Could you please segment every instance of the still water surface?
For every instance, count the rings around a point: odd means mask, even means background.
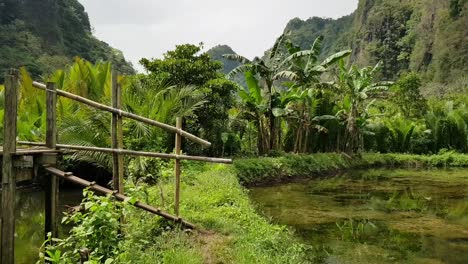
[[[251,189],[249,194],[258,211],[276,223],[289,226],[302,241],[313,246],[317,263],[443,263],[468,264],[468,169],[438,170],[399,170],[370,170],[354,171],[331,177],[310,180],[270,187],[256,187]]]
[[[36,190],[18,190],[16,200],[16,221],[15,244],[15,256],[17,264],[31,264],[36,262],[38,258],[38,252],[45,238],[44,231],[44,192]],[[79,190],[61,190],[59,194],[59,210],[64,213],[67,209],[67,205],[73,206],[79,204],[82,198],[82,191],[78,189]],[[60,226],[59,231],[62,235],[66,233],[68,228],[64,226]],[[59,214],[59,224],[62,214]]]

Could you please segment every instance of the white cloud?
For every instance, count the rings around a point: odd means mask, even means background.
[[[159,57],[166,51],[174,48],[175,44],[204,42],[207,48],[220,44],[226,44],[230,46],[237,52],[248,57],[252,57],[260,55],[271,46],[277,36],[282,33],[287,22],[294,17],[305,19],[313,16],[337,18],[350,13],[357,7],[357,0],[263,0],[165,0],[79,0],[84,6],[90,17],[96,36],[114,47],[122,50],[127,58],[138,68],[138,60],[144,57],[150,58]]]

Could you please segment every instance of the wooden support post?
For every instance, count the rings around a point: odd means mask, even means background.
[[[124,193],[123,177],[124,179],[124,158],[123,154],[119,153],[113,153],[113,189],[120,193]],[[123,149],[123,131],[122,116],[117,113],[112,113],[111,135],[112,137],[112,149]],[[118,109],[122,109],[121,94],[121,86],[118,82],[117,75],[114,71],[112,74],[112,107]]]
[[[47,233],[51,233],[53,238],[57,238],[58,236],[57,214],[58,194],[59,192],[58,179],[55,175],[48,173],[45,177],[44,181],[45,193],[45,235],[47,239]],[[56,115],[56,109],[57,97],[55,83],[47,83],[46,100],[46,147],[56,150],[57,138]],[[50,154],[42,154],[44,155],[48,155],[47,161],[48,165],[52,165],[55,166],[57,162],[57,155],[54,153]]]
[[[180,193],[180,160],[178,157],[175,161],[175,194],[174,211],[176,216],[178,217],[179,215]],[[181,135],[178,133],[176,133],[175,140],[175,154],[180,156],[181,152]],[[176,119],[176,128],[178,129],[182,129],[182,118],[178,117]]]
[[[1,221],[1,245],[0,252],[1,258],[0,263],[5,264],[10,264],[15,262],[14,245],[15,223],[15,208],[16,174],[16,170],[13,164],[13,155],[16,151],[17,121],[18,89],[18,72],[12,69],[6,76],[5,80],[4,103],[4,128],[2,182],[2,196]]]

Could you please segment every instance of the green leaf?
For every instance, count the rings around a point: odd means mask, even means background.
[[[128,197],[124,199],[124,203],[128,203],[132,205],[134,205],[137,201],[138,200],[134,197]]]
[[[110,258],[106,259],[107,260],[103,263],[106,264],[110,264],[114,262],[114,259],[113,258]]]
[[[350,55],[353,52],[350,50],[346,50],[334,54],[325,59],[321,64],[321,66],[327,67],[344,58]]]
[[[249,90],[250,94],[254,99],[257,104],[261,104],[260,103],[262,99],[261,92],[261,90],[258,84],[258,81],[255,77],[251,71],[246,71],[245,74],[246,83]]]

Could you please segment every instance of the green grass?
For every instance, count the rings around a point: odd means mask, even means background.
[[[240,182],[245,185],[251,185],[269,183],[274,182],[287,181],[296,177],[312,176],[326,173],[330,173],[346,169],[373,167],[468,167],[468,155],[449,152],[447,153],[439,155],[431,155],[389,154],[365,153],[358,157],[351,157],[335,153],[323,153],[307,155],[294,155],[290,154],[274,158],[267,157],[261,158],[237,159],[234,164]]]
[[[246,191],[240,184],[232,167],[221,165],[207,165],[204,170],[190,169],[183,172],[183,181],[181,193],[181,214],[184,218],[198,225],[205,233],[181,231],[160,219],[139,210],[130,209],[126,217],[128,224],[126,228],[127,232],[122,261],[131,261],[135,263],[301,263],[308,262],[307,257],[313,257],[305,252],[308,250],[305,245],[300,244],[285,227],[271,224],[256,212],[249,201]],[[141,187],[133,192],[151,204],[161,204],[160,188],[154,187]],[[173,184],[167,180],[161,187],[165,195],[165,209],[172,210],[172,200]]]
[[[206,165],[183,162],[181,193],[181,216],[199,227],[196,231],[184,230],[165,220],[131,206],[130,202],[124,203],[123,210],[126,223],[123,227],[123,236],[113,248],[115,259],[112,263],[172,263],[176,264],[219,263],[312,263],[324,257],[324,252],[308,245],[301,244],[286,227],[273,224],[257,213],[248,198],[247,191],[242,185],[289,180],[293,178],[322,174],[347,169],[367,167],[398,166],[415,167],[468,166],[468,155],[450,153],[434,156],[426,156],[391,154],[364,154],[357,159],[338,154],[329,153],[308,155],[287,155],[275,158],[236,159],[234,166],[222,165]],[[156,185],[127,184],[126,191],[130,196],[148,204],[155,205],[168,212],[173,212],[174,190],[172,168],[168,167],[163,175],[168,175]],[[74,228],[89,235],[88,228],[99,228],[108,225],[109,218],[119,207],[111,206],[112,201],[111,197],[97,199],[97,208],[101,208],[100,219],[107,219],[97,226],[86,220]],[[89,245],[90,241],[84,240],[83,245],[71,245],[74,249]],[[93,243],[102,244],[97,236]],[[118,221],[118,214],[111,219]],[[460,208],[459,212],[464,212],[466,208]],[[102,242],[108,240],[103,237]]]

